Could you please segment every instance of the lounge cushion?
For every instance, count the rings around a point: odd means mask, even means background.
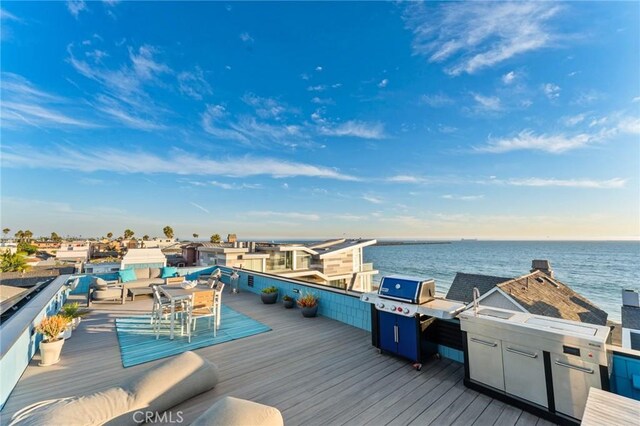
[[[120,299],[122,296],[122,289],[102,289],[98,288],[92,292],[92,300],[107,300]]]
[[[161,276],[161,268],[149,268],[149,278],[160,278]]]
[[[134,288],[147,287],[153,285],[161,285],[165,284],[165,280],[160,278],[150,278],[146,279],[141,279],[125,283],[124,284],[124,288],[128,289],[130,288]]]
[[[134,270],[136,277],[136,279],[146,279],[150,278],[150,273],[149,268],[135,268]]]
[[[100,278],[94,278],[94,284],[96,288],[101,289],[106,289],[108,286],[108,284],[104,279]]]
[[[99,425],[107,423],[111,425],[135,425],[134,412],[139,410],[161,413],[182,402],[215,387],[218,381],[218,374],[216,366],[192,352],[185,352],[132,377],[122,385],[89,395],[41,402],[28,407],[15,414],[10,425]]]
[[[283,418],[279,410],[273,407],[237,398],[226,396],[218,401],[214,404],[190,425],[195,426],[284,426]]]
[[[176,268],[174,267],[163,267],[161,273],[161,278],[168,278],[172,277],[177,276],[178,273]]]
[[[135,273],[133,269],[129,268],[118,271],[118,275],[121,282],[126,283],[131,281],[135,281],[137,278]]]

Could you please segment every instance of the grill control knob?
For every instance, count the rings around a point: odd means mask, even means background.
[[[397,310],[396,309],[396,308],[393,304],[391,307],[392,312],[393,311]]]
[[[364,299],[365,301],[369,301],[369,297],[367,296],[365,296]]]
[[[397,310],[398,312],[402,312],[403,310],[403,308],[402,307],[398,307]]]
[[[384,308],[385,305],[383,303],[379,303],[378,302],[377,307],[381,309]]]
[[[409,309],[408,308],[404,308],[403,312],[406,314],[410,313],[409,312]]]

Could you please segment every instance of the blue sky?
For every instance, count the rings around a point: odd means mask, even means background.
[[[297,3],[49,2],[28,3],[4,1],[1,14],[2,96],[2,227],[30,229],[36,234],[120,235],[127,226],[139,235],[159,235],[163,226],[171,224],[180,238],[235,232],[241,237],[320,237],[554,239],[626,239],[640,236],[640,2],[549,3]]]

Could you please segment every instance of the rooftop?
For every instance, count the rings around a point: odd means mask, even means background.
[[[196,350],[198,354],[217,364],[220,372],[220,382],[212,391],[202,394],[174,408],[182,411],[187,424],[223,396],[230,395],[274,406],[281,411],[287,425],[366,424],[499,424],[548,425],[546,421],[469,389],[463,385],[463,365],[449,360],[433,358],[419,373],[408,362],[381,354],[372,346],[369,332],[323,317],[301,320],[299,310],[286,310],[260,303],[259,296],[244,292],[237,295],[224,294],[223,303],[271,327],[273,331]],[[124,305],[112,304],[94,304],[91,312],[65,344],[61,361],[56,365],[45,369],[37,366],[38,356],[34,357],[1,412],[3,419],[9,419],[17,410],[37,401],[95,392],[117,384],[133,373],[147,369],[161,360],[123,369],[114,323],[116,317],[147,313],[151,306],[151,299],[141,297]]]

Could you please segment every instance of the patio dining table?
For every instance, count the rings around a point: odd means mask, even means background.
[[[161,293],[170,300],[170,307],[171,311],[170,320],[170,340],[174,340],[175,310],[176,302],[179,302],[190,299],[194,292],[212,290],[208,285],[199,284],[192,288],[187,289],[174,285],[163,285],[159,286]],[[220,306],[216,306],[216,321],[219,321]]]

